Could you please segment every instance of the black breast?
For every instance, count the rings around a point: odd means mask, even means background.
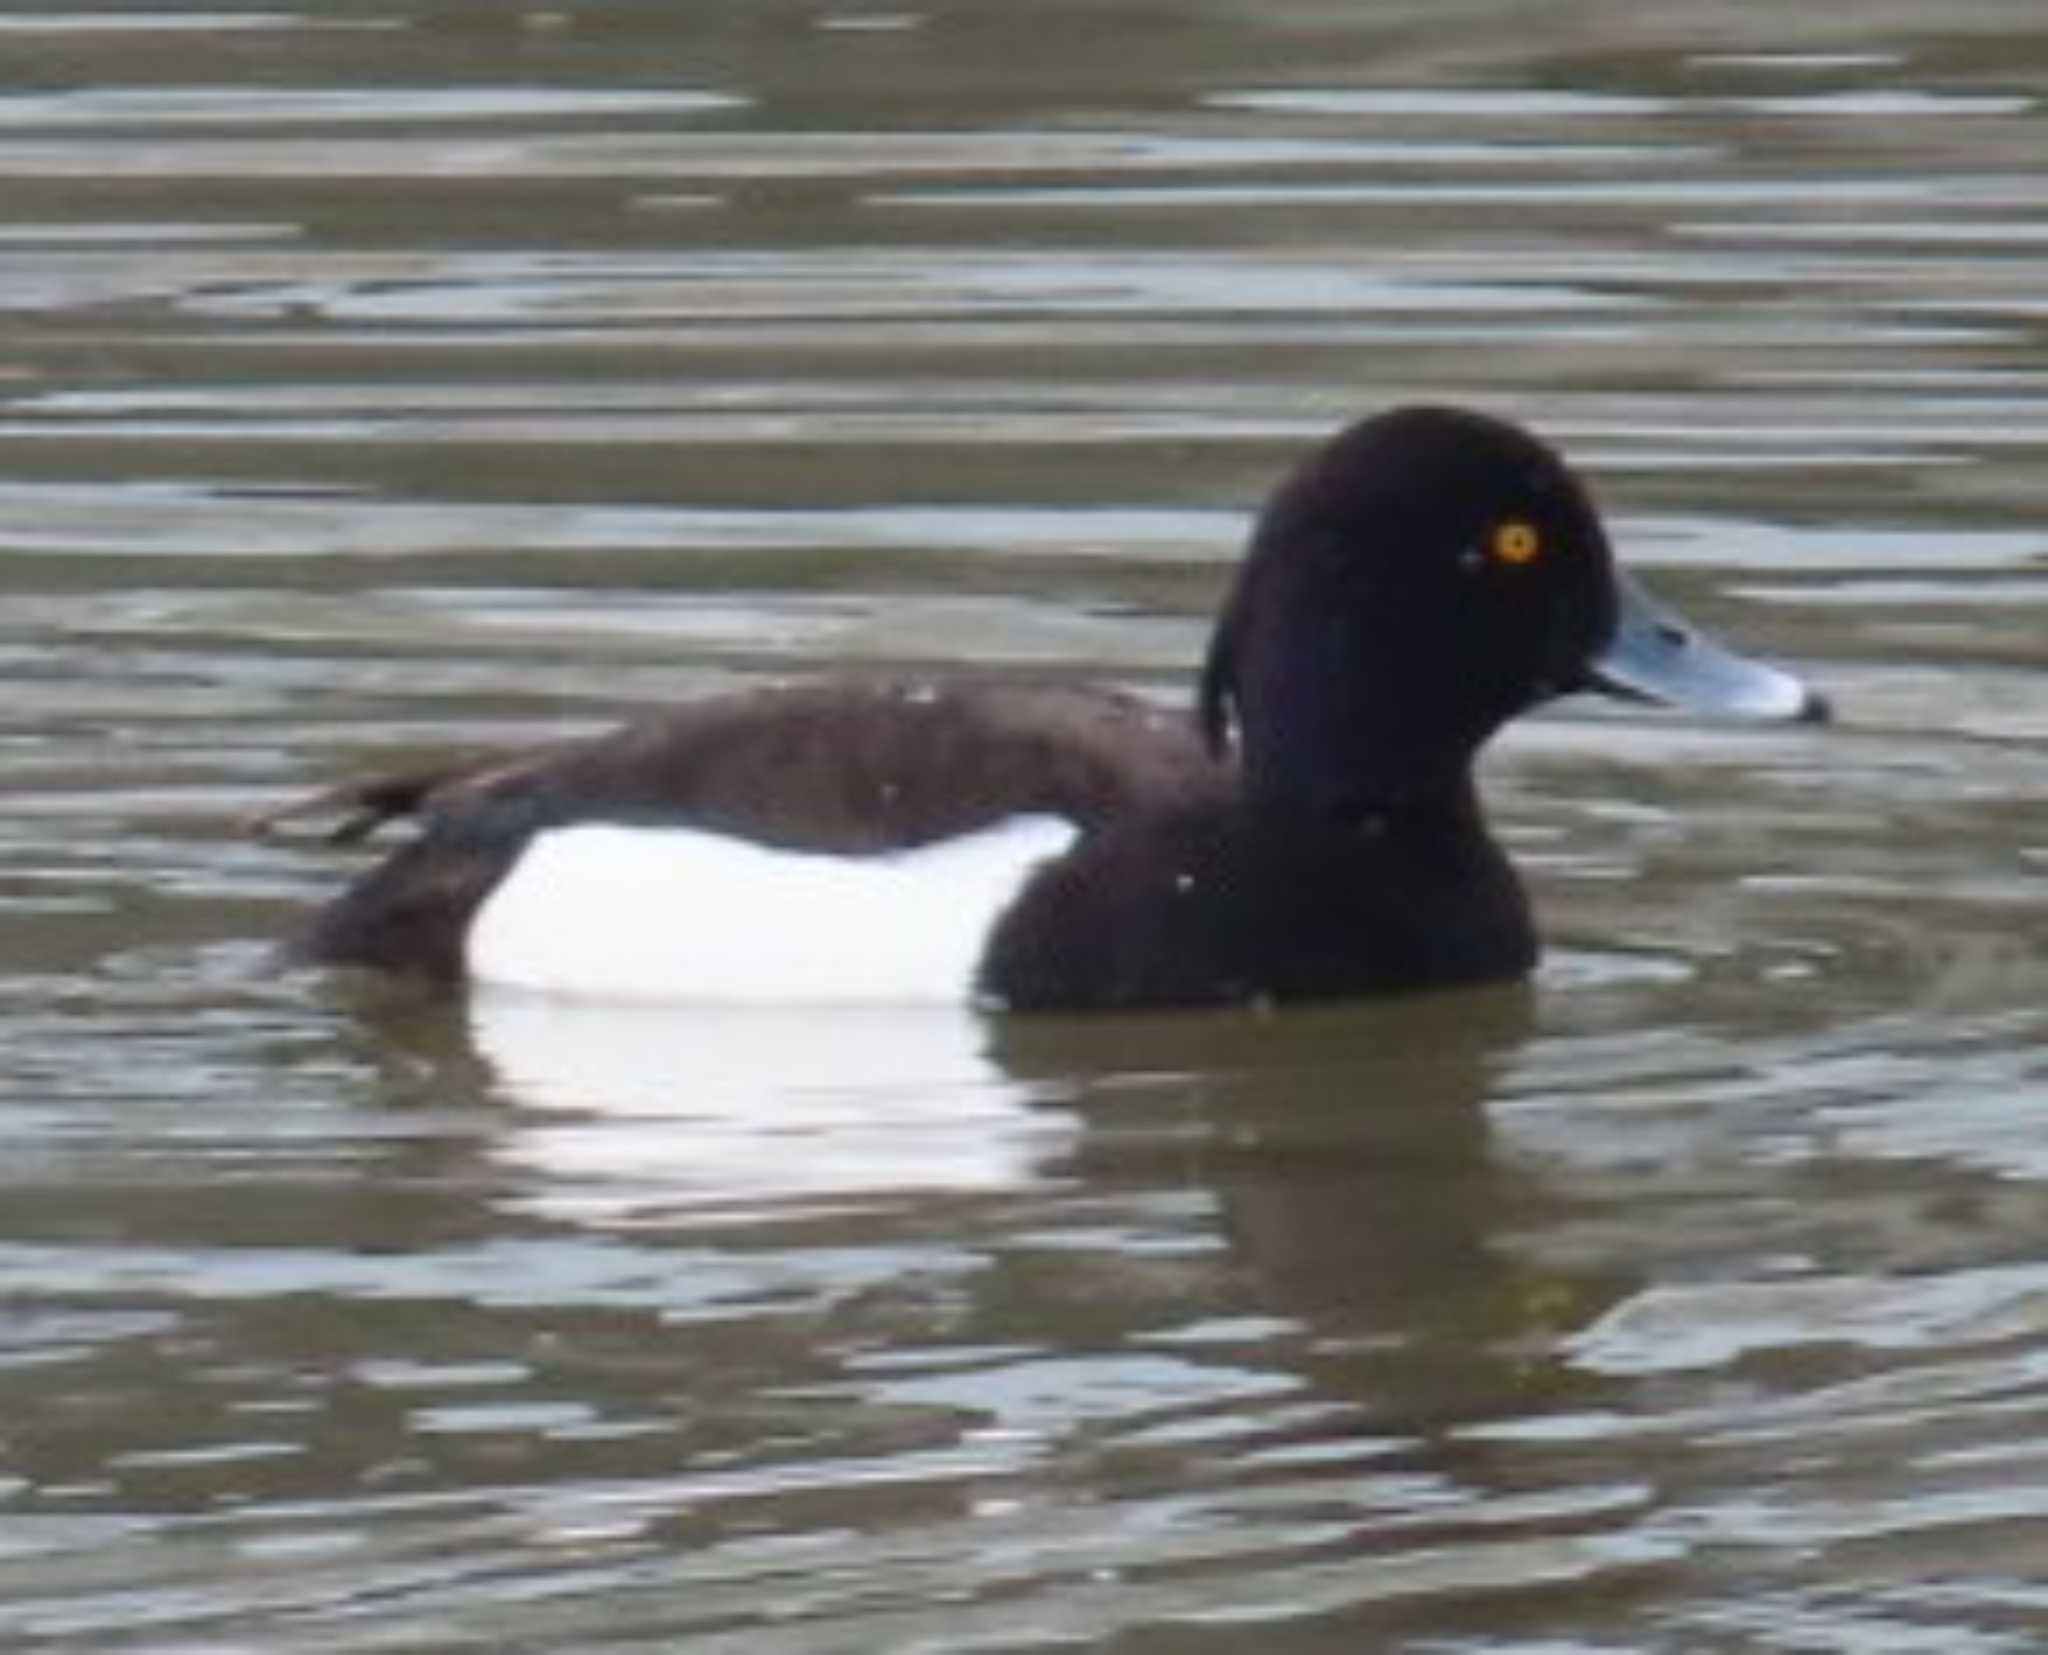
[[[1472,801],[1346,821],[1298,810],[1235,800],[1140,811],[1113,821],[1036,876],[999,926],[983,963],[982,990],[1011,1009],[1053,1011],[1325,1000],[1514,979],[1531,969],[1538,949],[1526,897],[1506,857],[1486,834]]]

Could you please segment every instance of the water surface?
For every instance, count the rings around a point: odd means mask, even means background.
[[[0,906],[0,1641],[45,1651],[1384,1649],[2030,1650],[2048,1613],[2048,1292],[2042,924],[2047,783],[2044,42],[2009,6],[1674,7],[1168,4],[487,8],[398,0],[386,6],[0,11],[0,686]],[[1588,471],[1631,562],[1699,617],[1812,673],[1845,713],[1832,730],[1726,729],[1571,705],[1513,731],[1484,777],[1553,944],[1531,989],[1310,1013],[1008,1024],[929,1010],[667,1014],[370,992],[270,970],[270,946],[356,863],[316,842],[245,835],[248,815],[380,763],[585,729],[675,696],[845,666],[1096,677],[1176,702],[1252,506],[1294,455],[1358,412],[1417,397],[1476,402],[1539,426]]]

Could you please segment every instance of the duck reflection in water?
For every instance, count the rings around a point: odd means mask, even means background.
[[[1613,1268],[1563,1273],[1526,1258],[1515,1242],[1562,1198],[1496,1144],[1486,1106],[1531,1028],[1532,992],[1513,986],[1347,1007],[1121,1018],[989,1019],[943,1007],[717,1011],[580,1003],[515,992],[472,994],[464,1022],[403,1012],[409,1043],[432,1063],[481,1060],[489,1088],[512,1107],[487,1147],[499,1203],[569,1229],[689,1234],[738,1222],[798,1238],[829,1214],[836,1234],[891,1243],[944,1215],[950,1241],[1002,1260],[1036,1253],[1068,1228],[1127,1232],[1130,1249],[1077,1246],[1071,1267],[1033,1268],[1034,1322],[1095,1321],[1105,1300],[1127,1299],[1137,1317],[1271,1318],[1291,1329],[1280,1364],[1323,1393],[1446,1417],[1499,1392],[1503,1370],[1565,1383],[1545,1354],[1633,1285]]]

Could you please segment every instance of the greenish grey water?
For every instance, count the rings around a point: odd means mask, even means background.
[[[2048,1619],[2048,1077],[2044,1077],[2048,324],[2048,45],[2018,7],[1202,4],[391,5],[0,8],[0,780],[0,1643],[35,1651],[862,1650],[2027,1651]],[[1574,705],[1513,731],[1485,776],[1554,945],[1531,991],[1292,1015],[999,1025],[960,1013],[641,1012],[367,994],[269,970],[268,947],[353,864],[316,844],[243,835],[251,811],[387,760],[580,729],[679,694],[851,664],[1086,675],[1177,698],[1250,506],[1295,453],[1359,411],[1418,396],[1477,401],[1540,426],[1592,474],[1631,562],[1700,617],[1811,672],[1845,715],[1831,730],[1716,729]]]

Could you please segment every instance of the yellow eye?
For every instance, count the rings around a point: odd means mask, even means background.
[[[1541,535],[1535,526],[1524,520],[1512,519],[1495,526],[1490,547],[1494,558],[1499,562],[1515,566],[1527,565],[1538,558],[1543,548]]]

